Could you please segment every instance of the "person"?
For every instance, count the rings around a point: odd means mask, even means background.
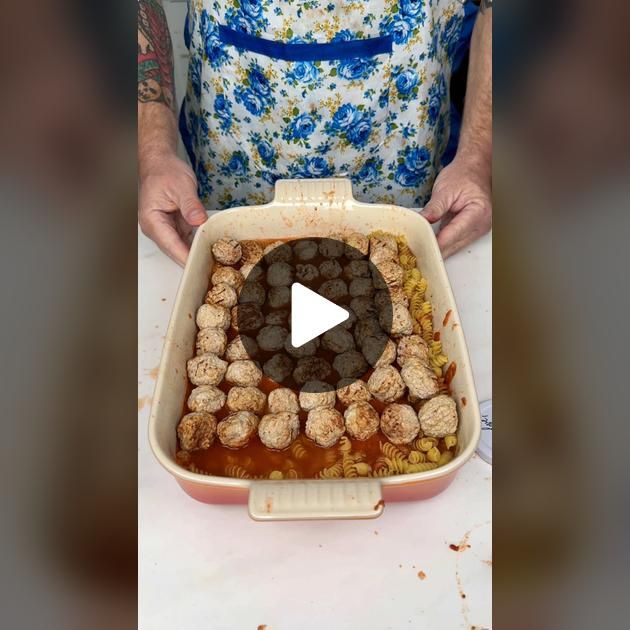
[[[431,223],[440,222],[437,239],[445,258],[487,232],[491,225],[491,102],[492,0],[449,0],[381,0],[358,2],[316,0],[306,3],[265,0],[189,1],[184,35],[190,53],[187,90],[179,116],[179,127],[191,164],[177,157],[177,124],[171,40],[160,0],[138,0],[139,221],[142,231],[179,264],[185,264],[191,231],[206,220],[206,207],[217,209],[270,201],[277,178],[350,177],[358,200],[417,207]],[[465,100],[461,121],[450,100],[450,78],[470,49]]]

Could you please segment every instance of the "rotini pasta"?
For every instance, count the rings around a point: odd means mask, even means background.
[[[431,462],[435,463],[439,462],[441,453],[437,447],[438,446],[434,446],[426,453],[426,457],[429,462]]]
[[[295,469],[289,469],[286,474],[286,478],[289,479],[297,479],[300,477]]]
[[[343,468],[343,464],[341,460],[338,460],[336,463],[329,467],[324,468],[317,473],[316,477],[322,479],[327,479],[338,478],[342,477],[344,471]]]
[[[412,451],[411,451],[408,457],[408,461],[410,464],[414,464],[421,463],[425,461],[425,455],[423,452],[416,450]]]
[[[395,457],[393,458],[387,458],[387,462],[389,470],[394,473],[399,474],[406,473],[408,468],[410,464],[404,459],[400,457]]]
[[[280,480],[284,478],[284,476],[282,472],[278,470],[273,470],[269,475],[269,479],[274,480]]]
[[[354,461],[347,455],[343,455],[342,462],[344,477],[349,478],[354,478],[358,476]]]
[[[291,451],[294,456],[298,459],[303,459],[308,455],[307,451],[303,445],[299,441],[295,441],[291,446]]]
[[[412,464],[408,465],[406,472],[409,473],[414,473],[423,472],[434,469],[438,467],[438,463],[428,462],[422,462],[424,463]]]
[[[346,454],[350,453],[352,449],[352,445],[350,439],[346,436],[342,436],[338,443],[338,449],[342,454]]]
[[[457,444],[457,437],[454,433],[450,435],[446,435],[444,438],[444,443],[446,448],[450,450],[454,448]]]
[[[449,462],[453,459],[453,452],[451,451],[446,451],[442,453],[441,453],[437,463],[438,463],[438,466],[442,466]]]
[[[414,443],[414,447],[415,449],[426,453],[427,452],[438,444],[438,439],[431,437],[424,437],[420,438],[417,438]]]
[[[399,459],[404,459],[405,455],[398,447],[393,444],[389,442],[380,442],[380,449],[384,456],[390,459],[401,458]]]
[[[236,464],[226,466],[225,471],[226,476],[242,479],[249,479],[252,477],[247,470],[241,466]]]
[[[354,463],[354,468],[358,475],[359,476],[368,476],[371,472],[372,470],[370,465],[364,462]]]

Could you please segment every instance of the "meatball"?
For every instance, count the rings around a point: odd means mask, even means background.
[[[370,337],[378,337],[384,334],[378,321],[375,317],[367,317],[369,318],[359,320],[355,327],[354,336],[357,346],[361,348],[365,340]]]
[[[229,410],[233,412],[240,411],[248,411],[253,413],[260,414],[264,411],[266,402],[266,397],[264,393],[255,387],[241,387],[237,386],[230,389],[227,396],[227,406]]]
[[[369,264],[367,260],[353,260],[343,268],[343,277],[350,281],[356,278],[371,278],[371,272]]]
[[[241,332],[255,331],[261,328],[264,323],[264,316],[259,306],[255,304],[245,304],[241,305],[237,305],[231,309],[231,323],[232,327]]]
[[[278,413],[283,412],[298,413],[300,408],[298,401],[298,397],[292,389],[284,388],[278,388],[271,391],[268,396],[268,405],[270,413]]]
[[[366,402],[370,400],[372,396],[365,382],[358,379],[346,378],[340,380],[337,385],[337,396],[341,403],[346,407],[355,402]]]
[[[266,297],[266,291],[262,284],[258,282],[248,281],[243,286],[238,297],[238,302],[241,304],[251,303],[261,306],[265,303]]]
[[[328,260],[323,262],[319,266],[319,272],[322,277],[326,279],[334,279],[339,277],[342,272],[342,268],[339,262],[335,260]]]
[[[401,375],[404,382],[408,388],[410,395],[418,399],[427,399],[438,393],[439,386],[436,378],[432,370],[416,359],[407,359],[404,364],[401,370]]]
[[[227,342],[227,336],[225,332],[222,328],[204,328],[199,331],[196,338],[196,348],[197,354],[206,354],[210,353],[218,356],[222,356],[226,350]]]
[[[278,287],[282,286],[287,287],[293,282],[293,277],[294,271],[292,266],[285,262],[275,262],[270,265],[267,271],[267,283],[272,287]]]
[[[367,384],[369,390],[373,396],[382,402],[393,402],[402,396],[405,390],[405,384],[399,372],[393,366],[377,367],[370,377]]]
[[[354,349],[355,345],[353,335],[347,330],[339,325],[325,332],[322,337],[322,347],[326,350],[333,352],[336,354],[340,354]]]
[[[357,320],[357,316],[352,309],[348,307],[343,305],[338,305],[342,308],[348,312],[348,317],[342,322],[338,325],[347,330],[351,330],[355,324]]]
[[[297,365],[293,373],[294,380],[301,385],[309,381],[317,380],[324,381],[330,374],[332,369],[329,363],[321,357],[305,357],[298,360]]]
[[[198,310],[196,316],[196,322],[199,329],[210,328],[220,328],[226,330],[230,325],[230,312],[226,307],[213,304],[203,304]]]
[[[400,366],[403,367],[407,359],[414,358],[424,364],[428,364],[429,354],[428,345],[420,335],[411,335],[407,336],[404,336],[399,339],[397,347],[397,361]]]
[[[381,310],[396,303],[401,303],[406,309],[409,305],[409,298],[401,287],[394,287],[377,291],[374,296],[374,302],[377,308]]]
[[[188,360],[187,365],[187,371],[190,382],[194,385],[218,385],[222,380],[226,372],[228,364],[224,361],[214,354],[205,354]]]
[[[352,233],[345,238],[345,244],[344,252],[347,258],[352,260],[365,257],[368,255],[369,247],[369,241],[367,237],[360,233]]]
[[[312,339],[303,345],[298,347],[294,347],[291,342],[291,338],[289,334],[285,340],[284,347],[287,353],[296,358],[300,358],[312,356],[316,353],[319,346],[319,342],[317,338]]]
[[[295,277],[297,281],[307,284],[311,283],[319,277],[319,270],[315,265],[311,264],[296,264],[296,270]]]
[[[367,402],[353,402],[346,410],[344,414],[345,426],[347,433],[352,437],[361,440],[366,440],[376,433],[379,428],[379,415],[372,405]]]
[[[326,258],[337,258],[343,256],[345,248],[345,245],[343,239],[340,235],[333,235],[329,238],[324,238],[319,241],[319,253]]]
[[[384,235],[370,236],[369,255],[370,260],[375,264],[379,264],[387,260],[392,260],[396,261],[398,257],[398,246],[395,237],[391,235]]]
[[[258,428],[258,432],[261,442],[268,448],[280,450],[287,448],[298,436],[300,424],[298,414],[289,412],[279,412],[265,415],[260,421]]]
[[[226,394],[215,386],[207,385],[194,388],[188,398],[187,405],[190,410],[194,412],[198,412],[202,411],[210,413],[214,413],[223,407],[226,401]]]
[[[348,289],[346,283],[340,279],[334,279],[323,282],[318,291],[318,293],[327,299],[333,302],[337,302],[348,295]]]
[[[265,316],[265,324],[270,325],[287,325],[289,318],[289,311],[283,309],[281,310],[276,310],[269,313]]]
[[[377,311],[373,300],[370,297],[364,296],[353,298],[350,303],[350,307],[354,312],[359,320],[365,319],[369,317],[373,317],[377,315]]]
[[[242,253],[242,262],[245,264],[257,264],[261,259],[263,255],[263,248],[258,242],[251,240],[246,240],[240,242]]]
[[[455,433],[458,425],[458,419],[455,401],[450,397],[446,395],[438,395],[425,403],[421,408],[418,414],[420,426],[425,435],[430,437],[441,438],[447,435]]]
[[[262,379],[262,371],[254,361],[248,360],[240,360],[232,363],[228,366],[225,377],[228,382],[245,387],[253,387],[258,385]]]
[[[285,341],[288,336],[288,331],[283,327],[275,325],[266,325],[261,329],[256,338],[259,347],[264,351],[277,351],[284,347]]]
[[[194,412],[185,415],[181,420],[177,428],[177,433],[180,443],[181,448],[186,451],[191,451],[204,449],[208,449],[214,441],[216,435],[217,423],[215,416],[210,413],[204,412]]]
[[[414,440],[418,434],[420,429],[418,418],[414,410],[410,405],[402,404],[391,404],[386,406],[381,415],[381,428],[386,437],[394,444],[407,444]]]
[[[224,307],[229,309],[236,305],[237,301],[237,294],[235,289],[231,286],[222,282],[212,287],[208,292],[204,301],[208,304],[213,304]]]
[[[392,303],[391,320],[391,328],[390,332],[392,336],[397,337],[407,335],[411,335],[413,331],[413,321],[409,310],[403,305],[399,303]],[[389,319],[386,311],[380,311],[379,320],[382,325]]]
[[[333,386],[321,381],[309,381],[302,386],[299,396],[299,405],[303,410],[308,411],[317,408],[322,408],[326,407],[331,408],[335,406],[336,400],[335,388]]]
[[[289,377],[293,370],[294,365],[291,359],[284,354],[276,354],[263,364],[263,370],[265,375],[277,383],[281,383]]]
[[[237,290],[244,284],[244,278],[241,272],[231,267],[225,267],[221,266],[216,268],[211,277],[212,284],[217,285],[223,283],[227,284]]]
[[[368,370],[368,365],[362,353],[355,350],[350,350],[336,356],[333,362],[333,367],[338,374],[343,378],[352,378],[359,377]]]
[[[253,338],[245,335],[239,335],[230,341],[225,352],[225,358],[230,362],[242,360],[247,360],[257,355],[259,350],[257,344]]]
[[[362,344],[362,352],[368,364],[374,367],[380,367],[392,364],[396,358],[396,345],[392,340],[385,336],[377,336],[375,337],[369,337],[365,338]]]
[[[243,277],[244,281],[254,282],[259,281],[263,276],[263,269],[261,265],[256,263],[246,263],[241,267],[239,271]]]
[[[315,241],[302,239],[294,244],[293,248],[295,255],[298,260],[305,261],[312,260],[317,254],[318,250],[318,246]]]
[[[222,238],[214,243],[211,248],[212,253],[216,261],[224,265],[234,265],[240,261],[242,257],[242,249],[240,243],[234,239]]]
[[[340,412],[333,408],[317,408],[309,411],[306,423],[305,430],[306,435],[320,446],[324,448],[328,448],[334,445],[345,432],[345,427],[343,417]]]
[[[389,287],[401,287],[403,282],[403,270],[400,265],[392,261],[385,261],[375,266],[372,271],[372,275],[375,287],[378,289],[385,289]]]
[[[374,289],[373,281],[368,278],[355,278],[350,282],[349,289],[349,293],[353,298],[365,296],[369,297],[373,295]]]
[[[217,432],[220,441],[224,446],[232,448],[240,448],[246,446],[252,436],[256,431],[259,421],[258,416],[249,411],[239,411],[230,415],[218,423]]]
[[[286,306],[290,303],[291,299],[291,292],[289,287],[285,286],[279,287],[271,287],[268,292],[268,298],[269,305],[273,308],[281,308]]]
[[[266,262],[270,265],[276,262],[291,262],[293,255],[290,245],[281,241],[277,241],[265,247],[263,254]]]

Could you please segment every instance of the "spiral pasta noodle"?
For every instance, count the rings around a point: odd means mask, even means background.
[[[291,451],[295,458],[299,460],[305,458],[308,454],[306,448],[298,441],[294,441],[291,446]]]
[[[336,463],[329,467],[324,468],[317,473],[316,477],[322,479],[327,479],[338,478],[342,477],[344,471],[343,468],[343,464],[341,460],[338,460]]]
[[[395,457],[393,458],[387,458],[387,461],[390,472],[398,474],[406,473],[408,468],[410,464],[401,457]]]
[[[273,470],[269,475],[269,479],[272,480],[281,480],[285,477],[284,476],[282,472],[278,470]]]
[[[420,438],[417,438],[414,443],[414,447],[415,449],[426,453],[427,452],[438,444],[438,439],[431,437],[424,437]]]
[[[287,471],[286,476],[287,479],[297,479],[300,477],[299,476],[296,470],[292,468]]]
[[[343,455],[342,462],[344,477],[349,478],[355,478],[359,476],[356,469],[355,464],[352,459],[348,455]]]
[[[440,459],[441,454],[437,446],[433,446],[426,454],[426,457],[429,462],[438,463]]]
[[[428,462],[422,462],[424,463],[412,464],[408,465],[406,473],[414,473],[423,472],[434,469],[438,467],[438,463]]]
[[[352,445],[350,439],[344,435],[339,439],[338,446],[338,450],[343,454],[349,454],[352,450]]]
[[[425,461],[425,455],[422,451],[414,450],[415,451],[411,451],[408,457],[408,461],[410,464],[414,464],[421,463]]]
[[[452,460],[453,458],[453,452],[448,450],[440,454],[440,456],[438,460],[438,466],[442,466],[446,464]]]
[[[446,449],[453,449],[457,444],[457,436],[454,434],[449,434],[444,437],[444,442]]]
[[[225,472],[226,476],[235,478],[244,479],[249,479],[252,477],[247,470],[243,467],[234,463],[233,465],[229,465],[225,467]]]
[[[398,447],[393,444],[389,442],[380,442],[380,449],[384,456],[390,459],[399,458],[404,459],[405,455]]]

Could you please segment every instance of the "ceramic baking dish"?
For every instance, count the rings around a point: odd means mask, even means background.
[[[415,500],[429,498],[444,490],[474,452],[480,435],[480,414],[467,349],[456,306],[440,252],[430,224],[416,212],[397,206],[360,203],[353,199],[350,180],[342,179],[281,180],[276,183],[274,200],[270,204],[230,209],[214,214],[196,233],[179,288],[165,341],[149,423],[149,439],[153,452],[162,466],[173,475],[184,491],[197,500],[209,503],[248,503],[250,515],[257,520],[296,519],[370,518],[381,515],[385,501]],[[192,357],[196,332],[195,312],[204,299],[212,263],[211,244],[219,238],[228,236],[239,240],[319,236],[355,231],[367,233],[377,229],[404,234],[418,259],[429,286],[427,295],[434,307],[434,328],[440,332],[444,351],[457,366],[451,385],[460,418],[456,456],[445,466],[426,472],[373,479],[255,481],[202,475],[190,472],[176,464],[176,426],[182,414],[187,386],[186,361]]]

